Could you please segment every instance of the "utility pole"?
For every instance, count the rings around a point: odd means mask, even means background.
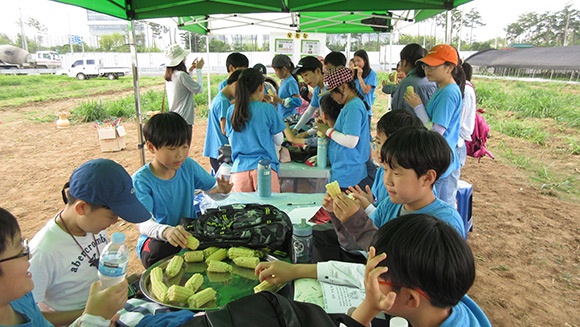
[[[564,31],[564,35],[563,38],[564,38],[563,42],[563,46],[567,46],[567,35],[569,24],[570,14],[570,10],[568,10],[566,22]]]
[[[24,24],[22,18],[22,11],[20,7],[19,6],[20,19],[19,19],[21,31],[21,44],[22,48],[28,52],[28,47],[26,38],[24,30]]]

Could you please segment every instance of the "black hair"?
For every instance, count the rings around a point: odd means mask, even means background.
[[[240,74],[241,74],[242,70],[238,69],[231,73],[227,80],[227,85],[230,85],[236,82],[237,82],[238,79]]]
[[[473,72],[473,69],[471,65],[467,62],[463,61],[461,65],[464,71],[466,80],[469,81],[471,81]]]
[[[453,67],[451,74],[454,80],[460,89],[462,98],[464,97],[464,93],[466,82],[466,75],[461,65],[461,61],[458,50],[454,47],[455,51],[456,51],[457,59],[458,64],[457,65],[453,63],[449,62],[445,62],[444,65],[447,66]]]
[[[362,100],[364,104],[367,111],[372,109],[371,108],[370,105],[366,102],[363,95],[359,92],[358,88],[357,88],[354,80],[348,81],[350,82],[345,83],[355,94],[356,96]],[[335,92],[339,94],[343,95],[342,91],[337,87],[335,87],[335,88],[331,90],[331,92]]]
[[[187,68],[185,65],[185,60],[184,58],[177,66],[171,67],[166,67],[164,78],[166,81],[171,82],[172,80],[172,76],[174,71],[182,71],[187,73]]]
[[[401,216],[388,222],[379,229],[374,236],[372,243],[378,254],[386,253],[388,257],[377,265],[389,267],[388,271],[381,276],[393,284],[413,289],[420,289],[428,295],[433,306],[441,308],[453,307],[460,301],[474,283],[475,277],[475,266],[473,254],[468,244],[456,230],[445,222],[427,214],[411,214]],[[393,287],[396,291],[401,287]]]
[[[251,96],[258,88],[258,87],[264,83],[264,78],[260,71],[253,68],[249,68],[244,70],[243,70],[239,77],[235,93],[235,103],[233,113],[231,117],[231,125],[235,131],[240,132],[245,128],[246,123],[251,117],[249,107]]]
[[[152,116],[143,127],[143,133],[145,140],[150,142],[154,147],[158,149],[164,146],[181,146],[185,144],[191,145],[191,136],[192,132],[191,128],[184,119],[184,118],[177,113],[173,112],[164,112]]]
[[[8,245],[12,243],[16,235],[20,232],[20,228],[16,219],[13,215],[4,208],[0,208],[0,226],[2,226],[0,229],[0,256],[6,251]],[[0,266],[0,276],[2,275],[2,271]]]
[[[345,55],[340,52],[336,51],[331,51],[324,59],[324,63],[325,65],[330,64],[336,67],[342,66],[346,66],[347,60],[345,56]]]
[[[310,91],[307,84],[304,82],[299,82],[299,91],[301,98],[308,102],[312,101],[311,100],[310,95]]]
[[[363,49],[358,49],[354,54],[354,56],[359,57],[365,62],[364,67],[361,67],[363,71],[362,73],[362,77],[365,78],[370,74],[371,70],[369,59],[367,52]]]
[[[229,67],[230,65],[234,67],[234,69],[243,68],[248,68],[249,66],[249,61],[247,57],[244,54],[236,52],[234,52],[229,54],[226,60],[226,69],[229,73]]]
[[[426,56],[428,51],[420,45],[415,43],[412,43],[407,45],[401,50],[400,55],[400,61],[406,60],[411,67],[415,68],[417,73],[419,77],[425,77],[425,73],[422,65],[417,65],[416,61]]]
[[[398,109],[396,110],[392,110],[388,112],[381,117],[377,123],[377,132],[383,133],[388,137],[395,132],[401,128],[410,126],[420,128],[424,128],[422,121],[415,115],[409,111],[404,109]]]
[[[419,128],[415,127],[405,127],[398,130],[388,137],[381,149],[381,161],[392,169],[400,166],[406,169],[413,169],[418,177],[425,175],[429,170],[433,169],[436,173],[436,181],[446,171],[451,161],[451,150],[445,139],[439,133],[425,129],[424,127]]]
[[[338,119],[338,117],[343,107],[344,106],[340,104],[333,100],[329,93],[320,98],[320,107],[323,113],[325,113],[326,117],[330,120],[334,122]]]

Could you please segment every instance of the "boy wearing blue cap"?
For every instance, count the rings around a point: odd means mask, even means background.
[[[92,283],[98,280],[98,261],[101,253],[107,242],[106,228],[117,222],[119,216],[128,222],[139,223],[147,220],[152,216],[136,197],[131,178],[124,168],[115,162],[107,159],[96,159],[84,163],[73,172],[68,183],[63,186],[62,195],[66,206],[51,219],[46,224],[30,241],[31,260],[30,270],[35,286],[33,294],[46,319],[57,326],[70,324],[83,313]]]

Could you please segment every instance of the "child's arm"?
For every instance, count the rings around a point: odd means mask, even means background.
[[[358,136],[344,134],[322,123],[317,123],[318,132],[319,131],[326,134],[330,138],[337,143],[348,148],[354,148],[358,144],[359,138]]]
[[[206,192],[209,196],[213,198],[212,195],[217,194],[229,194],[233,186],[234,185],[227,180],[226,180],[224,176],[220,176],[219,178],[216,178],[216,183],[214,187],[207,192]],[[223,195],[222,197],[219,197],[219,199],[223,199]]]
[[[347,197],[345,194],[341,193],[334,200],[333,208],[334,210],[334,215],[339,219],[346,230],[354,240],[354,241],[360,248],[365,249],[369,247],[376,232],[377,228],[373,221],[369,218],[363,209],[353,200]]]
[[[309,105],[309,106],[305,112],[303,114],[298,122],[295,126],[294,129],[298,131],[310,120],[318,108],[311,105]]]
[[[284,134],[287,140],[293,144],[297,144],[302,145],[306,144],[306,140],[304,138],[300,138],[296,136],[292,130],[287,126],[285,130],[284,129]]]
[[[384,253],[375,256],[375,247],[370,247],[368,259],[365,269],[365,277],[364,281],[365,287],[365,298],[362,303],[358,306],[352,314],[351,317],[360,323],[366,326],[370,325],[373,318],[382,311],[389,311],[394,304],[397,294],[392,291],[385,295],[380,289],[379,284],[379,279],[380,275],[387,272],[388,268],[383,266],[377,267],[378,264],[386,258],[386,254]]]
[[[274,261],[268,262],[260,262],[255,269],[255,273],[259,278],[260,282],[266,280],[273,284],[281,284],[300,278],[317,278],[317,264],[293,264],[278,260]]]
[[[371,187],[367,185],[365,188],[367,190],[363,191],[357,184],[355,187],[351,186],[349,186],[347,194],[352,194],[352,195],[362,208],[366,208],[373,203],[374,203],[374,196],[372,193]]]
[[[82,316],[72,323],[69,327],[109,327],[111,324],[111,320],[124,305],[127,300],[128,288],[127,280],[125,280],[104,290],[100,290],[100,281],[94,282],[91,286],[89,297],[86,307]]]
[[[41,312],[44,318],[56,326],[67,326],[71,324],[83,314],[84,309],[79,309],[77,310],[67,311]]]

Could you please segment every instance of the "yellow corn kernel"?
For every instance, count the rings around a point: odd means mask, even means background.
[[[181,271],[184,260],[182,256],[176,255],[171,260],[168,264],[165,271],[167,276],[170,278],[175,276]]]
[[[257,293],[263,291],[273,291],[276,289],[276,285],[271,283],[266,280],[254,287],[254,293]]]
[[[183,254],[183,259],[184,257],[185,262],[191,263],[192,262],[203,262],[204,260],[204,255],[203,251],[188,251]]]
[[[168,288],[167,295],[167,299],[169,302],[178,303],[187,303],[190,296],[191,297],[194,293],[194,291],[187,287],[176,285],[172,285]]]
[[[260,259],[256,257],[238,257],[233,259],[233,261],[237,266],[247,268],[255,269],[258,264],[260,261]]]
[[[342,193],[340,189],[340,187],[338,181],[334,181],[325,185],[325,187],[329,195],[334,199],[338,194]]]
[[[199,247],[200,243],[200,241],[196,238],[190,234],[189,234],[187,238],[187,248],[189,248],[191,250],[195,250]]]
[[[232,266],[226,263],[221,261],[211,260],[210,262],[209,260],[207,271],[210,272],[223,273],[227,273],[232,272],[233,269]]]
[[[196,293],[189,297],[188,302],[189,307],[192,308],[199,308],[210,302],[215,300],[216,298],[216,291],[211,288],[206,288]]]
[[[214,246],[210,247],[209,247],[203,250],[204,254],[205,259],[206,258],[208,257],[219,249],[218,247],[212,247]]]
[[[224,248],[220,248],[217,250],[209,256],[206,256],[205,262],[208,263],[213,260],[216,261],[220,261],[224,260],[227,256],[227,250]]]
[[[405,93],[406,94],[411,94],[415,93],[414,88],[412,85],[410,85],[406,88]]]
[[[203,283],[204,279],[202,275],[198,273],[192,275],[186,282],[184,286],[188,288],[194,292],[194,293],[197,292]]]
[[[163,272],[160,267],[156,267],[151,270],[150,274],[151,290],[156,298],[161,302],[165,302],[165,297],[169,288],[166,285],[163,281]]]
[[[230,247],[227,252],[229,259],[233,260],[234,259],[238,257],[257,257],[256,251],[255,250],[244,247]]]

